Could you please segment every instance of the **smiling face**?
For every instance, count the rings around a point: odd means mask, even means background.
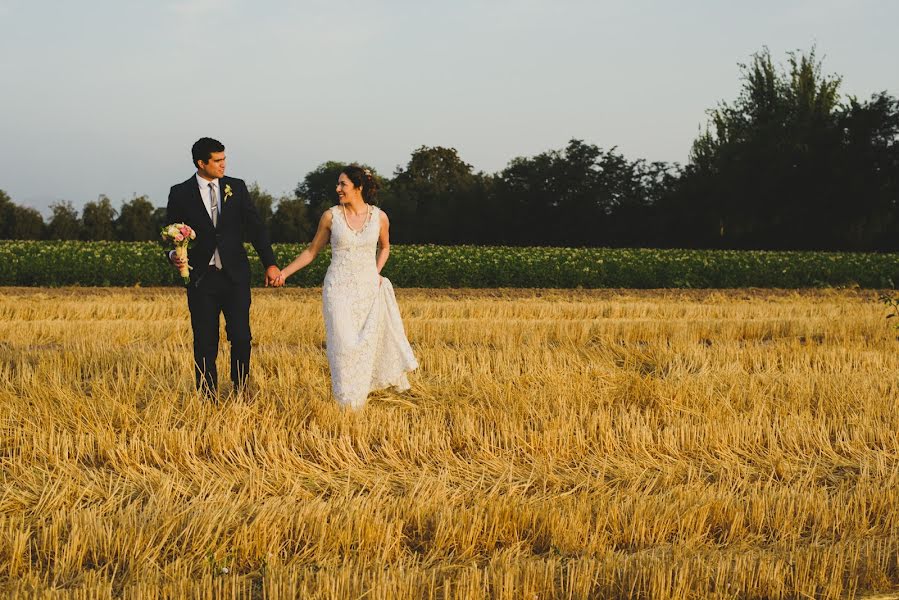
[[[362,196],[362,187],[356,187],[345,173],[341,173],[338,179],[336,188],[338,199],[340,204],[348,204],[352,203],[356,200],[363,201]]]
[[[197,160],[199,175],[208,180],[219,179],[224,176],[226,164],[225,152],[212,152],[208,161]]]

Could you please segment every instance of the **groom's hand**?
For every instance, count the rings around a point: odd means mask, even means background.
[[[278,283],[278,279],[281,272],[278,267],[273,265],[266,269],[265,280],[265,286],[268,287],[268,286],[279,287]]]
[[[182,263],[186,263],[186,261],[182,259],[177,256],[175,250],[171,250],[168,254],[169,261],[176,269],[180,269],[182,267]]]

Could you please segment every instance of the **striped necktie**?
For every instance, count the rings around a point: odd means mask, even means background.
[[[218,200],[215,185],[211,181],[208,185],[209,189],[210,207],[211,218],[213,225],[217,227],[218,213]],[[222,266],[217,246],[213,256],[214,264],[219,270]]]

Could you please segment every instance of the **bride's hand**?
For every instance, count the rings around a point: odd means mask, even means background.
[[[278,276],[275,281],[275,287],[283,287],[286,281],[286,277],[283,272],[278,275]]]

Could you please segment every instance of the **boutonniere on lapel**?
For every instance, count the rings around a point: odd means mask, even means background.
[[[224,194],[223,203],[227,202],[227,201],[232,194],[232,190],[230,184],[226,184],[224,188]]]

